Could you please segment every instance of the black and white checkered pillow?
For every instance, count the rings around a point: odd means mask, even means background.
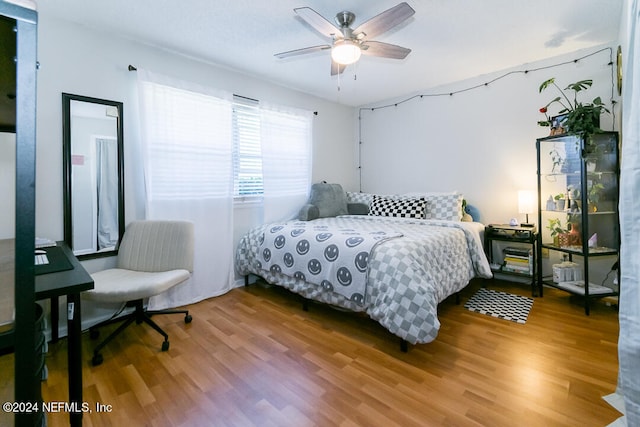
[[[414,218],[423,219],[425,216],[426,202],[424,198],[391,199],[375,195],[374,194],[370,206],[369,215],[378,216]]]

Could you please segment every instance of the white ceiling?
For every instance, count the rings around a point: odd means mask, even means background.
[[[594,46],[598,46],[618,39],[623,0],[407,0],[417,13],[405,23],[379,36],[376,40],[411,48],[413,52],[404,60],[364,57],[355,65],[349,66],[341,76],[330,76],[330,57],[328,51],[281,60],[274,57],[274,53],[327,43],[326,39],[297,17],[293,8],[309,6],[332,22],[336,13],[345,9],[356,14],[353,28],[385,10],[398,4],[399,0],[191,0],[38,0],[38,9],[41,15],[52,15],[120,36],[133,39],[227,67],[295,89],[350,106],[360,106],[524,64]]]

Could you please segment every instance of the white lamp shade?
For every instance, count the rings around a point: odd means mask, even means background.
[[[350,40],[340,40],[335,43],[331,53],[332,59],[337,63],[343,65],[347,65],[352,64],[358,61],[361,55],[361,50],[359,46]]]
[[[534,192],[529,190],[518,190],[518,209],[519,213],[526,214],[532,213],[536,211],[536,204]]]

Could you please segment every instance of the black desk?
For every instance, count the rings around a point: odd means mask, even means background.
[[[58,246],[62,249],[73,268],[61,271],[35,275],[36,300],[52,298],[52,320],[55,311],[55,319],[52,323],[52,335],[55,326],[55,338],[57,335],[58,297],[63,295],[67,296],[68,354],[68,375],[69,401],[76,404],[76,408],[82,408],[82,393],[83,387],[82,383],[81,308],[80,293],[94,288],[94,281],[64,242],[58,242]],[[71,412],[70,417],[70,426],[82,426],[82,412]]]

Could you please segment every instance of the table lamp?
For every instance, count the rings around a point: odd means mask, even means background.
[[[533,213],[536,209],[535,202],[535,196],[533,191],[527,190],[518,190],[518,210],[520,214],[526,214],[526,222],[521,224],[522,227],[534,227],[534,224],[529,223],[528,217],[529,213]]]

